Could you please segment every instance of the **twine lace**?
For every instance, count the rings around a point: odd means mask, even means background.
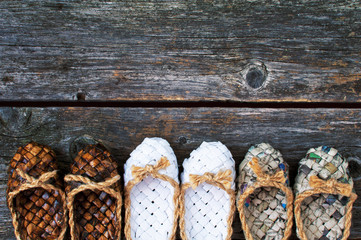
[[[232,171],[228,169],[229,170],[224,171],[220,171],[216,174],[211,173],[207,172],[202,175],[198,175],[192,174],[189,175],[191,186],[194,189],[200,185],[201,183],[206,182],[211,184],[213,183],[217,183],[223,186],[223,189],[230,189],[231,187],[232,175],[231,177]]]
[[[170,164],[169,160],[165,157],[161,157],[161,159],[154,165],[147,164],[145,167],[134,166],[134,165],[131,167],[132,175],[135,181],[139,182],[140,181],[149,175],[152,175],[153,177],[156,175],[158,175],[158,171],[166,168],[171,165]]]
[[[310,179],[309,183],[312,188],[321,190],[324,192],[331,192],[334,194],[338,194],[349,197],[352,192],[352,188],[350,184],[341,183],[337,182],[337,180],[332,178],[328,180],[323,180],[318,177],[314,175],[310,177]]]
[[[262,170],[256,157],[253,157],[249,164],[250,167],[256,175],[257,177],[257,181],[261,182],[265,185],[275,182],[284,183],[286,182],[286,180],[284,176],[284,172],[283,171],[279,171],[272,175],[267,174],[263,171]]]

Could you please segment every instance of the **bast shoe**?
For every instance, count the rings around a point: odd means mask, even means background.
[[[16,237],[18,240],[25,239],[29,240],[48,239],[54,239],[63,240],[67,226],[67,214],[65,193],[61,189],[62,183],[59,179],[57,173],[58,166],[57,165],[54,151],[47,146],[32,142],[24,146],[19,148],[10,163],[8,171],[9,175],[7,193],[7,201],[12,217]]]
[[[71,174],[66,175],[64,179],[66,181],[67,205],[69,212],[70,235],[72,240],[119,240],[121,232],[121,214],[122,198],[120,192],[120,176],[117,170],[117,164],[103,145],[98,144],[87,146],[79,152],[70,169]]]
[[[182,183],[180,202],[180,232],[183,240],[200,239],[211,239],[230,240],[232,235],[232,225],[235,208],[235,163],[230,152],[225,145],[220,142],[203,142],[198,148],[191,153],[189,158],[184,160],[183,164]]]
[[[238,208],[244,234],[247,240],[258,240],[269,239],[280,240],[286,239],[291,235],[293,219],[292,205],[293,203],[293,195],[289,186],[288,173],[288,166],[284,161],[280,152],[276,150],[270,145],[265,143],[260,144],[250,148],[247,153],[239,168],[239,175],[238,184],[239,194],[237,198],[238,204]]]
[[[177,225],[178,213],[179,184],[178,177],[178,166],[176,157],[172,149],[167,141],[161,138],[145,138],[143,142],[131,153],[129,158],[124,166],[125,196],[125,236],[127,240],[169,240],[175,239]]]
[[[295,215],[298,237],[303,240],[311,239],[334,240],[346,240],[350,233],[352,209],[353,204],[357,197],[353,189],[353,181],[348,171],[348,162],[340,155],[336,149],[325,146],[315,148],[311,148],[307,153],[306,157],[301,160],[299,164],[299,168],[294,187],[295,197]]]

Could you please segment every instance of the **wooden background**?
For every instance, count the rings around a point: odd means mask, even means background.
[[[83,145],[102,140],[118,162],[120,170],[132,150],[146,137],[159,136],[168,140],[176,153],[181,168],[182,161],[203,141],[222,141],[231,151],[238,166],[251,144],[266,142],[279,149],[290,166],[291,185],[296,174],[298,162],[309,148],[326,144],[337,148],[350,162],[356,193],[361,194],[361,2],[334,0],[327,1],[241,0],[221,0],[75,1],[2,1],[0,3],[0,239],[15,239],[5,196],[8,164],[18,147],[31,140],[51,146],[55,150],[63,174],[67,173],[73,157]],[[350,239],[361,239],[361,198],[354,205]],[[235,216],[233,239],[243,239],[239,219]]]

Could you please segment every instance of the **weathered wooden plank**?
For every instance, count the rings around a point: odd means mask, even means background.
[[[353,102],[361,100],[361,40],[361,5],[359,1],[348,0],[318,1],[273,1],[259,0],[254,1],[228,0],[210,1],[206,0],[128,1],[54,1],[37,0],[33,1],[0,1],[0,100],[76,100],[78,96],[87,100],[194,100],[273,101],[340,101]]]
[[[361,109],[260,109],[238,108],[90,108],[0,108],[0,239],[14,239],[8,210],[5,205],[5,187],[7,180],[6,169],[18,146],[32,140],[51,146],[57,154],[59,163],[63,173],[67,173],[72,159],[82,145],[98,140],[103,142],[114,156],[121,168],[132,150],[146,137],[160,136],[168,140],[176,153],[180,166],[184,158],[188,157],[191,151],[200,145],[201,141],[221,141],[230,149],[238,166],[247,150],[253,143],[268,142],[283,153],[284,158],[290,165],[291,184],[293,184],[298,162],[310,147],[316,147],[324,144],[337,148],[343,155],[349,159],[352,166],[351,171],[355,181],[356,193],[361,194]],[[355,202],[353,222],[350,239],[361,239],[361,198]],[[236,216],[234,226],[234,239],[243,239],[238,215]]]

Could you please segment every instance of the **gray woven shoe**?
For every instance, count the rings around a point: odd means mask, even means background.
[[[357,197],[353,190],[353,181],[349,174],[347,161],[343,159],[336,149],[325,146],[322,146],[315,149],[313,148],[308,151],[306,157],[301,160],[299,164],[298,174],[295,182],[294,189],[296,197],[294,202],[295,206],[295,215],[298,237],[303,240],[310,239],[317,239],[328,240],[339,239],[346,240],[350,233],[352,206]]]
[[[281,153],[268,144],[263,143],[249,149],[239,168],[238,191],[237,203],[243,230],[247,240],[257,239],[255,240],[272,239],[277,240],[286,239],[291,235],[293,214],[292,210],[293,196],[288,181],[288,166],[283,159]]]

